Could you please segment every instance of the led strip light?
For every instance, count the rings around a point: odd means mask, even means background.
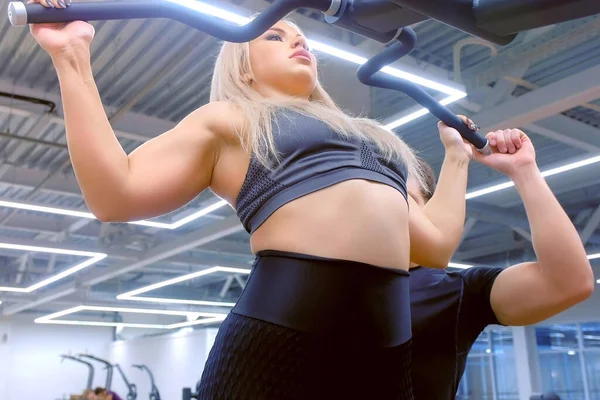
[[[162,229],[167,229],[171,230],[176,229],[228,204],[225,200],[221,200],[192,214],[172,223],[164,223],[145,220],[128,222],[129,224],[138,225]],[[4,207],[53,214],[70,216],[88,219],[97,219],[92,213],[53,207],[49,207],[17,202],[5,201],[0,201],[0,207]]]
[[[236,303],[209,301],[162,298],[150,297],[136,297],[140,294],[196,278],[219,272],[225,272],[237,274],[249,274],[251,270],[247,269],[217,266],[171,279],[153,284],[128,292],[118,295],[116,299],[123,300],[130,300],[151,302],[176,304],[197,305],[212,306],[233,307]]]
[[[71,255],[85,257],[89,257],[87,260],[83,261],[68,269],[25,288],[0,286],[0,291],[8,292],[29,293],[62,279],[92,265],[101,260],[107,257],[108,254],[91,252],[57,248],[42,247],[36,246],[22,245],[7,243],[0,243],[0,249],[18,250],[32,252]]]
[[[78,325],[83,326],[118,327],[140,328],[149,329],[161,329],[168,330],[223,321],[227,315],[223,313],[216,313],[196,312],[144,309],[116,307],[109,307],[80,305],[75,307],[38,318],[33,322],[43,324]],[[62,320],[58,318],[83,311],[115,312],[139,314],[182,316],[187,317],[188,321],[170,324],[150,324],[96,321],[78,320]],[[196,318],[203,318],[198,320]]]

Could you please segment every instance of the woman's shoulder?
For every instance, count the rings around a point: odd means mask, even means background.
[[[228,137],[231,135],[237,135],[237,132],[243,131],[246,124],[246,120],[241,109],[232,103],[223,101],[215,101],[206,104],[200,107],[191,113],[189,117],[208,127],[211,131],[220,136]]]

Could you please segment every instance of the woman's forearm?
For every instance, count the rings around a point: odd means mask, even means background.
[[[443,238],[444,245],[443,247],[453,253],[460,242],[463,233],[466,210],[466,201],[465,196],[467,187],[468,175],[468,169],[470,158],[462,152],[450,150],[446,152],[439,176],[436,189],[432,197],[424,207],[424,213],[430,221],[437,229]]]
[[[92,73],[89,50],[84,48],[74,48],[53,57],[53,62],[57,72],[60,84],[68,148],[73,167],[87,205],[98,218],[105,219],[122,199],[124,187],[129,169],[127,156],[117,139],[105,113]]]

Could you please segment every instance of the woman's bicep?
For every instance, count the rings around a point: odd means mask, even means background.
[[[145,143],[129,155],[129,165],[130,171],[124,194],[129,212],[128,219],[149,218],[165,214],[182,206],[191,200],[210,185],[214,166],[218,157],[220,142],[219,132],[216,132],[210,120],[214,116],[206,115],[212,110],[200,109],[182,121],[173,129]]]

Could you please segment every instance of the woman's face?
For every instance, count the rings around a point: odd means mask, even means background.
[[[268,97],[280,95],[307,98],[311,95],[315,88],[317,80],[317,72],[316,59],[308,50],[306,39],[296,28],[285,22],[279,22],[257,39],[250,42],[250,60],[253,76],[247,77],[253,88],[263,95]]]

